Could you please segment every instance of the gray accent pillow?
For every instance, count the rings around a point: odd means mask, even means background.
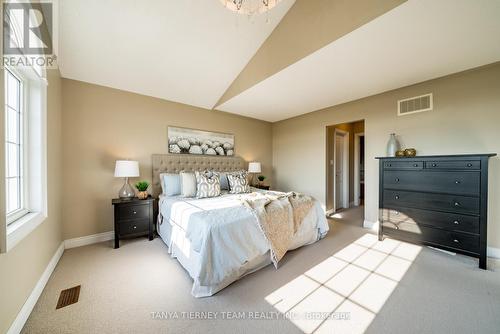
[[[251,191],[250,187],[248,183],[248,173],[245,171],[239,171],[233,173],[227,174],[227,177],[229,182],[230,190],[229,192],[232,194],[248,193]]]
[[[223,172],[219,173],[219,174],[221,190],[229,190],[229,184],[226,172]]]
[[[196,198],[203,198],[216,197],[220,195],[221,191],[219,173],[212,171],[205,171],[201,172],[197,171],[195,172],[197,187]]]
[[[181,196],[186,197],[195,197],[196,195],[197,190],[196,179],[195,174],[192,172],[188,172],[182,171],[179,173],[180,177],[180,185],[181,183],[180,192]]]
[[[162,190],[162,194],[168,196],[173,196],[180,195],[181,191],[181,185],[180,176],[179,174],[169,173],[161,173],[160,176]]]

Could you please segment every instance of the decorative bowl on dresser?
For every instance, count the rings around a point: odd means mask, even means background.
[[[497,154],[478,154],[474,155],[423,156],[407,158],[380,157],[379,201],[379,241],[386,235],[400,240],[423,244],[479,258],[479,267],[486,270],[488,179],[488,159]]]
[[[112,204],[114,207],[114,228],[115,234],[114,249],[119,248],[119,242],[121,237],[134,237],[148,235],[150,242],[154,237],[154,210],[155,198],[149,197],[146,199],[140,199],[136,198],[125,200],[127,199],[113,199]]]

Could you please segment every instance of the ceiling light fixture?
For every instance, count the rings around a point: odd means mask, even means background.
[[[242,14],[250,15],[263,13],[269,11],[278,4],[282,0],[220,0],[223,5],[228,9],[237,13]]]

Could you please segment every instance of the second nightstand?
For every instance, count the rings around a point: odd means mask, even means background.
[[[253,187],[260,189],[266,190],[270,190],[270,186],[268,185],[256,185]]]
[[[115,238],[114,249],[119,248],[119,242],[121,237],[132,237],[148,235],[150,241],[153,240],[154,226],[154,199],[150,197],[149,198],[142,200],[135,198],[129,200],[117,199],[113,199],[112,203],[114,207],[114,220]]]

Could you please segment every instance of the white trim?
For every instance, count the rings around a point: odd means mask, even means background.
[[[342,196],[343,208],[349,208],[349,132],[339,129],[335,128],[334,133],[334,154],[333,161],[334,159],[333,170],[333,200],[334,198],[333,205],[335,211],[340,208],[337,208],[336,187],[336,159],[337,155],[336,148],[337,134],[341,134],[344,138],[343,159],[342,157],[343,165],[343,179],[344,179],[342,192]]]
[[[488,247],[487,248],[487,257],[498,259],[500,259],[500,248]]]
[[[40,212],[35,212],[33,213],[29,213],[7,226],[6,251],[8,252],[13,248],[22,240],[40,225],[47,217],[46,215]]]
[[[107,241],[115,239],[114,238],[114,231],[110,231],[108,232],[107,232],[81,237],[70,239],[64,241],[65,249],[69,249],[84,246],[93,244]]]
[[[29,189],[25,188],[26,199],[24,200],[25,206],[31,213],[23,216],[5,227],[6,241],[5,249],[0,250],[7,252],[11,249],[43,222],[48,215],[47,182],[47,81],[39,77],[33,69],[24,67],[20,68],[9,68],[10,71],[21,79],[24,87],[23,93],[24,99],[23,112],[27,129],[24,131],[26,136],[24,140],[25,164],[24,169],[26,173],[24,183],[29,185]]]
[[[379,222],[378,221],[374,222],[366,220],[364,220],[363,224],[363,228],[374,230],[376,230],[378,231]]]
[[[354,190],[353,188],[354,196],[354,206],[359,206],[360,204],[360,199],[359,201],[360,193],[360,167],[359,169],[360,161],[360,137],[364,137],[364,132],[360,132],[362,133],[355,133],[354,136]]]
[[[64,252],[64,242],[61,242],[60,246],[59,246],[33,290],[24,304],[21,309],[16,318],[12,324],[6,334],[16,334],[20,333],[33,309],[49,279]]]

